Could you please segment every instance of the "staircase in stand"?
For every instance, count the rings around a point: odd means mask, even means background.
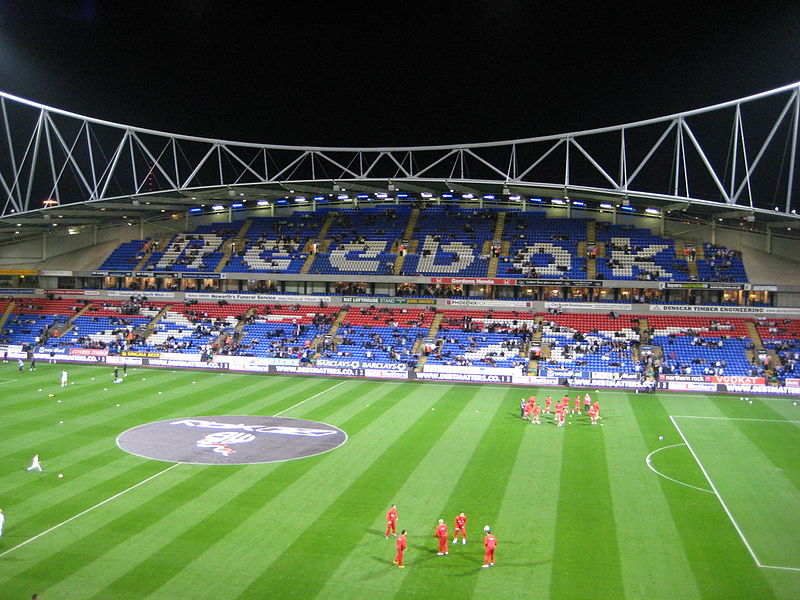
[[[156,251],[155,246],[158,246],[162,250],[167,247],[173,238],[173,234],[160,234],[153,237],[148,246],[148,248],[145,252],[141,260],[134,266],[134,271],[140,271],[145,270],[146,266],[150,260],[154,251]]]
[[[15,300],[11,300],[8,304],[2,315],[0,318],[0,331],[4,327],[8,318],[13,311],[16,304]]]
[[[166,305],[160,309],[158,313],[150,319],[150,321],[145,325],[139,328],[138,334],[142,340],[145,340],[151,336],[155,331],[157,324],[172,307],[171,305]]]
[[[530,375],[538,375],[539,369],[539,363],[544,354],[544,348],[542,347],[543,327],[542,327],[544,319],[541,315],[535,317],[534,322],[537,330],[532,336],[529,343],[527,345],[526,355],[529,356],[532,348],[536,347],[540,347],[540,353],[538,357],[529,357],[526,369],[526,372]],[[548,348],[547,356],[549,357],[549,346]]]
[[[507,254],[510,247],[510,242],[502,240],[507,212],[498,212],[493,235],[493,238],[489,244],[488,253],[490,256],[487,272],[487,277],[495,278],[499,262],[499,256],[496,256],[491,250],[492,247],[500,246],[500,256]]]
[[[238,251],[244,248],[245,244],[245,236],[247,232],[252,224],[252,219],[246,219],[239,231],[235,237],[224,242],[222,245],[223,256],[218,263],[214,271],[216,273],[221,273],[229,261],[234,251]]]
[[[424,354],[423,349],[424,351],[425,340],[430,339],[435,339],[440,329],[441,323],[444,317],[443,313],[437,312],[434,316],[425,338],[416,341],[411,352],[419,357],[415,369],[417,372],[422,371],[425,364],[427,362],[428,356]],[[436,340],[436,349],[440,349],[443,343],[443,340]]]
[[[315,349],[314,359],[321,357],[321,348],[325,338],[329,337],[334,340],[340,326],[345,319],[349,308],[344,305],[338,313],[327,332],[317,335],[311,343],[311,347]]]
[[[408,222],[401,239],[393,243],[390,252],[396,254],[396,257],[393,269],[393,274],[398,275],[402,274],[402,269],[406,253],[416,253],[418,245],[418,240],[412,238],[414,232],[416,228],[420,212],[420,208],[413,208],[410,214]],[[403,253],[399,249],[402,244],[407,252]]]
[[[319,232],[316,238],[309,240],[304,250],[308,255],[300,271],[301,274],[307,274],[309,273],[316,258],[316,253],[312,253],[312,245],[317,243],[317,253],[321,252],[326,252],[330,246],[331,240],[326,238],[328,231],[338,216],[339,212],[333,212],[328,215]]]

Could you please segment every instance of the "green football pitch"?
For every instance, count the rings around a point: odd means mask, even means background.
[[[547,415],[540,426],[519,419],[519,399],[529,394],[561,396],[564,390],[461,384],[389,382],[132,368],[122,383],[114,384],[109,366],[68,366],[71,385],[59,388],[60,365],[40,365],[38,372],[21,372],[11,363],[0,365],[0,503],[6,518],[0,545],[0,600],[28,598],[37,591],[43,600],[98,599],[408,598],[747,599],[800,597],[800,408],[798,399],[674,394],[639,395],[618,390],[589,390],[601,405],[602,426],[591,426],[586,415],[571,415],[565,428],[555,428]],[[285,462],[226,466],[161,462],[126,453],[115,444],[119,433],[141,424],[180,417],[275,414],[333,424],[348,434],[346,443],[325,454]],[[459,511],[467,513],[468,544],[451,545],[449,555],[438,556],[433,532],[439,517],[451,528]],[[407,569],[393,567],[394,538],[385,539],[385,513],[392,503],[398,504],[399,528],[408,529]],[[483,569],[482,527],[489,523],[498,539],[495,566]],[[45,472],[25,470],[38,452]]]

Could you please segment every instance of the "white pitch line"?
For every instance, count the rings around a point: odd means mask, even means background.
[[[662,447],[655,450],[646,456],[646,465],[656,474],[666,479],[681,485],[700,491],[713,494],[713,491],[695,486],[670,477],[662,473],[653,467],[651,463],[651,457],[658,452],[670,448],[685,446],[682,442],[681,444],[675,444]]]
[[[793,571],[800,571],[800,567],[787,567],[783,566],[763,565],[758,565],[762,568]]]
[[[675,420],[675,417],[671,416],[669,417],[679,434],[690,451],[713,491],[740,537],[751,556],[758,567],[763,567],[762,563],[760,562],[741,529],[727,506],[700,460]]]
[[[305,403],[347,382],[347,380],[344,380],[318,393],[295,404],[273,415],[275,417],[279,416]]]
[[[791,395],[777,395],[768,397],[756,396],[747,396],[749,398],[763,402],[780,402],[797,401],[798,396],[796,393]],[[699,392],[692,394],[684,394],[674,393],[664,390],[663,393],[667,394],[666,398],[687,398],[695,400],[703,393]],[[739,400],[734,394],[719,394],[715,392],[709,392],[705,395],[714,396],[714,400],[720,399]],[[613,391],[612,387],[609,391]]]
[[[674,418],[702,419],[717,420],[753,421],[758,422],[785,423],[800,423],[800,420],[771,419],[751,418],[726,417],[716,416],[703,416],[681,415],[675,415]]]
[[[61,522],[17,545],[1,553],[0,558],[30,543],[72,521],[138,487],[150,481],[176,467],[182,463],[175,463],[147,478],[79,513]]]

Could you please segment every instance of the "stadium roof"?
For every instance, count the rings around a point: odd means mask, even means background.
[[[356,203],[427,201],[457,202],[474,207],[483,205],[511,209],[545,207],[586,211],[612,211],[678,220],[715,221],[720,225],[764,232],[768,230],[790,235],[800,227],[796,214],[695,200],[680,202],[658,198],[584,192],[578,189],[563,189],[514,185],[499,185],[495,182],[430,180],[407,183],[397,180],[320,180],[229,186],[217,186],[191,190],[147,193],[138,195],[50,206],[0,217],[0,242],[16,241],[56,230],[77,233],[86,228],[102,228],[179,219],[194,215],[232,212],[245,215],[251,211],[305,205],[351,207]]]

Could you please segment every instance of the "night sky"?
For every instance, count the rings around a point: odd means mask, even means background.
[[[338,3],[264,2],[257,12],[250,3],[174,0],[131,2],[76,0],[7,1],[0,4],[0,90],[54,106],[117,122],[173,132],[254,142],[349,146],[411,145],[501,140],[617,124],[687,110],[764,91],[800,80],[800,2],[752,3],[754,7],[660,4],[664,9],[621,8],[610,2],[588,9],[582,3],[556,9],[532,0],[393,2]]]

